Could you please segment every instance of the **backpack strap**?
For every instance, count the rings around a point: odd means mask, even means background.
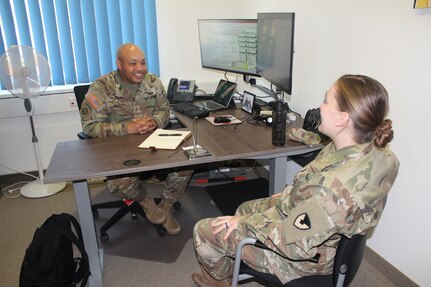
[[[66,213],[59,214],[68,224],[72,223],[77,234],[76,236],[70,229],[64,227],[67,225],[60,225],[61,227],[60,229],[64,236],[71,240],[78,248],[81,254],[82,259],[78,261],[78,269],[75,274],[75,282],[79,282],[82,278],[81,287],[86,285],[88,278],[91,274],[89,267],[89,260],[84,245],[81,228],[76,218],[71,215]]]
[[[44,242],[43,226],[37,228],[34,234],[29,246],[26,250],[23,262],[21,267],[19,280],[20,286],[28,287],[32,285],[32,283],[36,277],[38,271],[35,267],[35,263],[36,258],[39,258],[38,250],[40,249]]]

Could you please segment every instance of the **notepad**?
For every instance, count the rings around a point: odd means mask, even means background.
[[[152,148],[161,149],[174,150],[191,135],[191,131],[165,130],[167,129],[156,129],[151,135],[138,146],[140,148]]]

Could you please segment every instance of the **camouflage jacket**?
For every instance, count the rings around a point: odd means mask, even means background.
[[[134,119],[149,115],[155,120],[159,128],[165,127],[169,121],[169,114],[170,108],[162,82],[154,75],[147,72],[142,83],[129,89],[121,81],[117,71],[114,71],[101,77],[92,83],[81,106],[81,120],[84,132],[92,137],[105,137],[113,135],[122,135],[127,134],[126,124]],[[137,87],[136,94],[130,90]]]
[[[247,230],[248,235],[254,237],[288,258],[297,260],[313,258],[318,252],[321,256],[318,264],[307,261],[297,262],[292,262],[299,274],[306,275],[311,269],[314,274],[327,274],[332,273],[333,260],[337,244],[342,235],[350,237],[356,234],[364,233],[378,223],[386,202],[387,195],[397,175],[399,167],[399,162],[397,158],[388,148],[378,149],[371,143],[355,145],[336,150],[334,144],[330,142],[313,161],[296,174],[293,185],[286,188],[275,206],[261,213],[254,214],[242,220],[239,225]]]

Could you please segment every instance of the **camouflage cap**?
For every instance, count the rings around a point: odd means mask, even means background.
[[[309,145],[319,144],[321,140],[321,137],[317,134],[307,130],[300,128],[293,128],[288,131],[288,136],[291,140],[299,142],[303,142],[304,144]]]

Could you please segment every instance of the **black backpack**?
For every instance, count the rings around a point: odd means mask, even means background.
[[[43,223],[41,227],[37,228],[30,244],[26,251],[21,268],[19,282],[21,287],[43,286],[44,287],[62,287],[75,286],[81,281],[81,286],[85,286],[90,273],[89,267],[88,256],[85,250],[80,226],[77,220],[70,214],[63,213],[61,214],[53,214]],[[80,250],[81,257],[74,257],[73,250],[73,244]],[[71,224],[73,225],[75,232],[71,229]]]

